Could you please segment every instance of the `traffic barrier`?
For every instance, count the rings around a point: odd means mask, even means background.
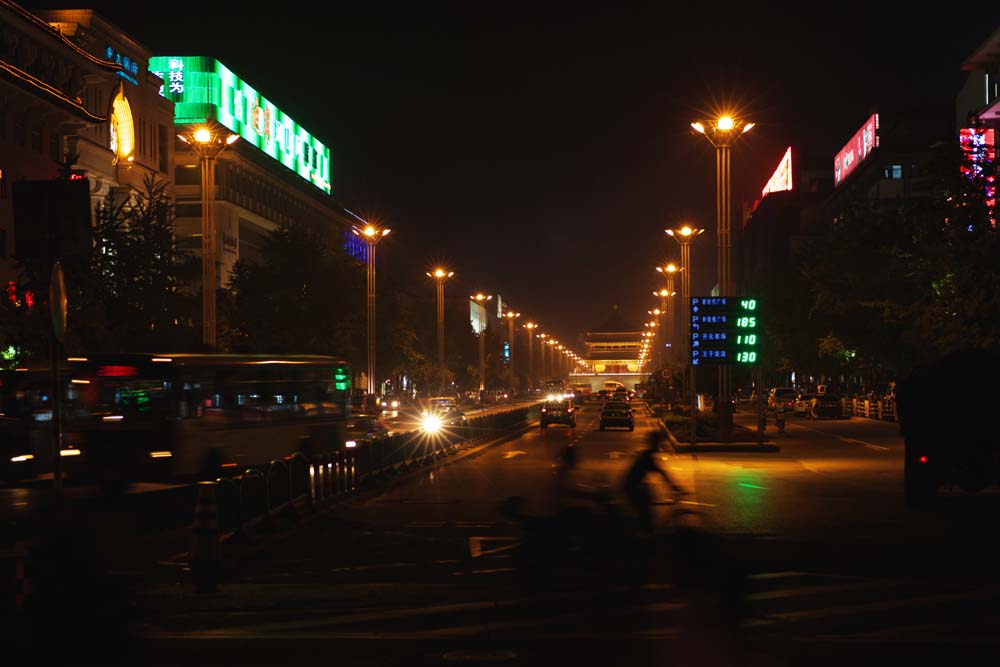
[[[198,482],[197,491],[197,502],[194,520],[194,536],[189,563],[194,579],[196,592],[201,593],[217,592],[221,569],[221,542],[217,502],[217,483],[210,481]]]

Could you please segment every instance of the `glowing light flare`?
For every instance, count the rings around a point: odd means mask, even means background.
[[[697,132],[701,134],[705,134],[705,129],[704,125],[700,122],[692,122],[691,127]]]
[[[149,457],[154,459],[167,458],[172,457],[172,451],[152,451],[149,453]],[[231,464],[235,466],[237,464]]]
[[[60,456],[64,457],[81,456],[81,451],[76,448],[68,448],[60,450]]]
[[[34,459],[34,456],[30,454],[24,454],[26,455],[21,455],[13,457],[9,460],[13,463],[26,462]]]
[[[206,144],[212,141],[212,133],[206,128],[198,128],[194,133],[193,137],[195,141],[199,143]]]
[[[728,131],[734,129],[734,122],[733,118],[727,115],[719,118],[716,124],[716,129],[722,131]]]
[[[442,420],[436,415],[428,414],[423,417],[421,424],[421,427],[424,432],[430,434],[438,433],[443,428]]]

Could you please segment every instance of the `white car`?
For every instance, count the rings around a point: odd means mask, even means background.
[[[797,396],[793,407],[796,414],[810,414],[814,400],[817,396],[817,394],[809,393],[802,393]]]

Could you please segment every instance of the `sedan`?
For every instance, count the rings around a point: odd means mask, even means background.
[[[816,419],[824,417],[839,419],[843,416],[841,398],[837,395],[825,393],[816,396],[813,401],[811,409],[809,414],[811,418]]]
[[[634,431],[634,419],[631,407],[628,403],[615,401],[606,402],[601,410],[599,428],[602,431],[611,426],[626,427],[631,431]]]

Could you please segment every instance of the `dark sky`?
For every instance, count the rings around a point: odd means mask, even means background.
[[[708,229],[695,248],[692,294],[707,293],[715,282],[714,154],[708,142],[689,133],[689,122],[724,105],[734,105],[759,124],[733,151],[733,205],[758,193],[789,143],[831,160],[876,106],[900,105],[921,108],[950,128],[955,94],[965,79],[959,65],[1000,23],[986,11],[970,12],[960,4],[906,3],[869,8],[829,2],[779,6],[750,3],[713,14],[714,4],[697,4],[700,14],[667,8],[668,3],[594,9],[599,3],[328,3],[324,8],[296,10],[297,3],[227,4],[239,9],[130,1],[87,4],[158,54],[213,55],[332,148],[334,194],[345,204],[394,228],[380,253],[386,268],[425,282],[424,270],[441,259],[457,272],[448,290],[496,292],[566,341],[601,323],[615,303],[637,326],[654,303],[655,264],[680,254],[663,227],[690,220]],[[84,3],[28,3],[29,8],[80,6]]]

